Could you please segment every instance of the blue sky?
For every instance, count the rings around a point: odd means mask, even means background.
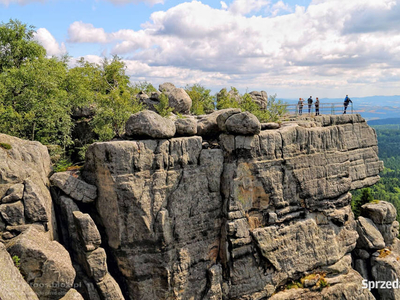
[[[251,0],[213,1],[203,0],[185,2],[172,0],[101,0],[95,1],[79,0],[0,0],[0,21],[5,22],[12,18],[37,27],[36,39],[47,49],[49,55],[61,55],[67,53],[72,56],[71,67],[80,56],[94,62],[100,62],[102,57],[117,54],[123,58],[132,81],[148,81],[156,85],[168,81],[178,86],[199,83],[216,91],[223,87],[236,86],[240,91],[253,90],[265,90],[270,94],[276,93],[283,98],[294,97],[312,94],[321,97],[340,97],[346,94],[357,96],[388,95],[400,95],[400,0],[296,0],[285,1]]]

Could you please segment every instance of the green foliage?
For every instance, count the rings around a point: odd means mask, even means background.
[[[185,88],[185,90],[188,94],[192,100],[191,114],[200,115],[208,113],[210,113],[215,109],[215,105],[214,104],[215,99],[216,98],[211,95],[210,96],[211,90],[207,89],[199,84],[195,84],[191,86],[187,85]]]
[[[276,95],[269,96],[269,97],[266,109],[261,109],[253,100],[250,95],[251,94],[246,93],[242,96],[240,96],[237,90],[232,87],[231,92],[228,93],[226,89],[221,90],[217,97],[217,109],[234,108],[240,108],[244,111],[247,111],[253,114],[258,118],[260,122],[278,122],[283,115],[287,112],[286,108],[281,100],[276,100]]]
[[[370,188],[365,188],[363,189],[362,189],[360,194],[354,197],[353,197],[351,205],[352,207],[353,212],[356,218],[359,216],[360,216],[361,210],[361,206],[367,203],[374,201],[374,199]]]
[[[100,92],[97,96],[97,110],[92,123],[95,133],[97,133],[101,141],[109,140],[115,137],[120,137],[124,131],[124,127],[131,114],[133,114],[143,109],[141,103],[133,96],[133,89],[129,82],[129,78],[125,73],[125,66],[119,57],[114,56],[111,62],[105,58],[101,67],[97,66],[100,70],[101,77],[97,90]]]
[[[0,147],[6,150],[8,150],[12,149],[12,146],[10,144],[6,143],[0,143]]]
[[[67,169],[73,165],[69,159],[65,158],[61,159],[53,166],[54,173],[55,172],[62,172],[67,171]]]
[[[218,93],[217,98],[217,109],[219,110],[229,108],[238,108],[240,107],[240,103],[239,102],[233,95],[228,93],[226,89],[224,88]],[[236,89],[233,91],[237,91]]]
[[[20,260],[20,258],[16,255],[12,257],[12,259],[14,263],[14,264],[18,269],[19,271],[20,267],[20,263],[21,265]]]
[[[169,101],[168,96],[164,93],[162,93],[159,98],[160,102],[159,104],[155,105],[154,106],[158,113],[163,117],[168,117],[171,113],[173,110],[173,108],[169,107]]]
[[[136,83],[133,84],[133,88],[136,94],[142,91],[149,95],[150,93],[155,92],[157,91],[155,87],[150,83],[149,83],[146,81],[142,82]]]
[[[9,68],[19,68],[25,61],[45,57],[46,50],[33,39],[35,31],[33,26],[28,26],[17,20],[11,20],[7,23],[0,23],[0,73]]]
[[[293,281],[291,282],[284,287],[284,289],[294,289],[303,288],[303,287],[302,283],[301,283],[297,281]]]

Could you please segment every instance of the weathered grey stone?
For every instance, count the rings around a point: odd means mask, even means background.
[[[188,114],[192,105],[192,101],[191,99],[184,89],[180,88],[176,88],[172,83],[164,83],[159,86],[159,90],[167,95],[169,100],[169,106],[173,108],[176,113]]]
[[[361,276],[365,279],[367,279],[369,278],[368,273],[368,269],[366,260],[360,259],[356,259],[354,265],[354,269],[358,272],[359,272]]]
[[[100,246],[101,242],[101,237],[99,232],[94,222],[89,214],[85,214],[79,211],[74,211],[73,213],[75,225],[81,242],[82,247],[87,251],[92,251],[96,249]]]
[[[196,135],[197,131],[197,120],[193,118],[177,118],[179,119],[175,120],[176,134],[178,136],[189,136]]]
[[[159,87],[159,91],[162,92],[169,93],[171,92],[176,88],[174,84],[167,82],[166,83],[160,84]]]
[[[272,122],[268,122],[270,123],[261,123],[261,130],[269,130],[278,129],[280,128],[280,124],[278,123]]]
[[[91,278],[92,278],[97,282],[101,281],[106,275],[108,272],[106,260],[107,258],[105,251],[103,248],[100,247],[95,250],[84,254],[85,263],[83,265],[87,275]]]
[[[156,113],[149,110],[145,110],[132,115],[131,116],[126,123],[126,135],[132,137],[140,137],[163,138],[172,138],[175,134],[176,130],[174,122],[168,119],[162,117]]]
[[[357,243],[359,248],[369,249],[367,250],[381,249],[385,247],[385,243],[383,238],[381,234],[375,225],[370,219],[366,218],[360,216],[357,221],[357,231],[359,235],[359,238]]]
[[[17,201],[19,202],[5,204],[1,204],[0,207],[0,214],[7,224],[14,225],[20,225],[25,223],[24,212],[24,207],[21,201]]]
[[[84,300],[84,299],[80,293],[74,289],[71,289],[65,294],[66,295],[59,300]]]
[[[390,224],[394,221],[395,221],[397,214],[395,207],[391,203],[384,201],[380,201],[377,203],[368,203],[363,205],[361,209],[361,215],[370,219],[376,224]]]
[[[210,287],[207,294],[206,299],[213,300],[222,300],[223,298],[223,293],[221,285],[223,281],[222,274],[222,267],[219,265],[213,265],[208,271],[208,275],[210,279]]]
[[[24,185],[20,183],[18,184],[16,184],[10,187],[7,192],[5,197],[3,198],[1,202],[4,203],[10,203],[15,202],[22,199],[23,195],[24,187]]]
[[[33,222],[46,222],[49,220],[48,216],[52,213],[46,209],[46,201],[43,196],[39,187],[34,182],[30,180],[25,180],[25,189],[23,199],[24,200],[25,214],[28,219]]]
[[[266,92],[264,91],[259,92],[257,91],[253,91],[249,93],[249,94],[253,101],[262,109],[266,109],[267,107],[268,100],[268,96]]]
[[[372,256],[371,261],[371,268],[372,280],[378,281],[395,282],[399,279],[400,271],[399,253],[395,253],[388,251],[389,255],[382,257],[376,256]],[[379,286],[377,290],[380,297],[380,299],[400,299],[400,288],[383,288],[383,289]]]
[[[356,255],[356,257],[360,258],[364,260],[368,259],[370,256],[369,252],[363,249],[357,248],[352,252]]]
[[[0,241],[0,299],[5,300],[14,300],[19,299],[34,300],[38,300],[38,297],[21,275],[20,271],[15,266],[13,261],[11,257],[4,246]]]
[[[267,130],[251,136],[221,134],[219,140],[222,149],[208,149],[213,141],[203,148],[201,137],[177,138],[166,140],[118,141],[95,144],[89,147],[83,176],[90,183],[98,186],[97,215],[106,232],[106,240],[126,284],[127,292],[132,299],[196,299],[221,296],[227,299],[265,299],[287,295],[292,299],[373,299],[370,291],[361,288],[362,277],[352,269],[350,253],[356,245],[357,238],[356,223],[350,207],[351,198],[350,189],[371,185],[378,180],[382,165],[378,158],[376,135],[365,123],[353,117],[342,120],[338,117],[325,123],[305,121],[302,127],[295,123],[275,130]],[[319,291],[318,283],[308,289],[280,292],[282,285],[316,272],[325,272],[330,286]],[[210,266],[216,265],[218,260],[223,267],[225,276],[220,277],[217,270],[211,275]],[[207,137],[220,135],[220,128],[207,132]],[[200,116],[198,128],[206,124],[204,116]]]
[[[6,192],[15,185],[18,185],[21,190],[21,184],[27,181],[33,182],[36,185],[35,192],[39,198],[42,206],[37,212],[41,212],[44,205],[47,216],[46,226],[52,237],[56,237],[56,223],[51,196],[48,188],[49,184],[48,177],[51,171],[51,163],[49,154],[47,148],[38,142],[25,141],[16,137],[0,134],[0,143],[5,143],[10,145],[12,149],[6,150],[0,147],[0,178],[2,178],[0,185],[0,198],[6,197]],[[27,216],[27,222],[33,222],[28,218],[30,210],[28,207],[26,218]],[[42,219],[43,213],[40,217],[34,215],[34,219]]]
[[[260,123],[255,116],[248,112],[244,112],[235,114],[226,119],[225,125],[227,132],[232,134],[243,135],[255,135],[260,133],[261,127]]]
[[[7,244],[7,250],[12,256],[17,255],[20,259],[20,270],[27,281],[31,283],[32,288],[40,299],[58,299],[64,295],[73,285],[75,277],[75,271],[72,265],[69,254],[62,245],[55,241],[50,241],[48,233],[40,232],[32,226]]]
[[[71,175],[70,172],[59,172],[53,174],[50,179],[52,185],[56,186],[60,189],[67,195],[78,201],[82,201],[83,203],[87,203],[92,202],[96,199],[97,195],[97,189],[96,187],[85,182]]]
[[[285,290],[277,293],[272,296],[269,300],[307,300],[311,299],[316,300],[334,300],[338,299],[355,300],[374,300],[375,298],[371,292],[367,289],[362,289],[362,282],[363,278],[356,272],[353,270],[348,273],[328,280],[330,286],[322,289],[321,292],[318,288],[314,290],[310,289],[294,288]]]
[[[119,286],[109,273],[107,273],[107,274],[97,285],[101,295],[102,300],[125,300],[125,299],[122,294],[121,290]]]
[[[236,108],[227,108],[229,109],[224,109],[216,111],[210,114],[199,116],[199,117],[197,125],[197,134],[201,136],[207,137],[212,136],[218,136],[221,131],[220,130],[217,121],[218,116],[225,113],[240,113],[241,111],[240,109]]]
[[[392,245],[399,235],[399,222],[397,221],[395,221],[391,224],[375,224],[378,230],[379,230],[383,237],[385,242],[385,245],[388,246]]]
[[[230,110],[226,110],[217,116],[217,123],[218,127],[221,132],[226,132],[226,128],[225,123],[227,119],[233,115],[241,112],[241,110],[239,109],[228,109]]]

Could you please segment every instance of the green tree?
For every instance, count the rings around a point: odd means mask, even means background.
[[[142,106],[138,100],[134,97],[134,88],[130,85],[129,78],[125,73],[125,65],[119,57],[114,56],[112,60],[104,59],[101,68],[101,79],[98,87],[96,88],[99,92],[96,98],[96,113],[93,120],[94,131],[99,135],[99,139],[103,141],[113,139],[111,138],[121,136],[124,131],[124,126],[130,115],[139,111],[142,110]]]
[[[28,26],[17,20],[11,20],[7,23],[0,23],[0,73],[5,71],[6,69],[14,67],[19,68],[25,61],[44,57],[46,53],[45,49],[35,41],[33,40],[35,31],[33,26]]]
[[[361,206],[374,200],[374,198],[373,196],[370,188],[365,188],[361,190],[361,195],[357,196],[359,197],[354,197],[351,204],[353,212],[356,218],[359,216],[360,216],[361,210]]]
[[[190,97],[192,101],[191,112],[192,113],[196,115],[201,115],[207,113],[211,113],[215,108],[214,102],[214,98],[211,94],[210,96],[211,90],[207,89],[199,84],[195,84],[191,86],[187,85],[185,88],[186,93],[187,92]]]
[[[19,68],[14,67],[4,70],[0,75],[0,84],[3,90],[0,100],[0,130],[5,133],[32,140],[37,140],[45,144],[58,144],[64,147],[70,143],[70,132],[72,125],[70,117],[71,104],[68,99],[68,95],[66,90],[62,88],[67,72],[66,66],[63,62],[56,58],[49,59],[43,57],[39,58],[26,60]]]

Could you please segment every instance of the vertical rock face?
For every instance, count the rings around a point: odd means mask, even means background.
[[[357,115],[315,117],[314,121],[282,124],[281,129],[262,131],[257,135],[248,136],[221,134],[219,138],[220,149],[202,149],[202,138],[197,136],[165,140],[117,141],[93,144],[88,151],[84,177],[88,183],[98,186],[96,205],[98,216],[106,233],[105,239],[118,265],[120,276],[126,284],[130,299],[245,299],[311,299],[374,299],[368,289],[361,289],[362,276],[352,269],[350,252],[356,247],[358,235],[355,220],[350,208],[350,190],[371,185],[379,180],[379,173],[383,167],[377,156],[377,144],[375,132]],[[280,291],[291,282],[300,282],[304,288]],[[386,239],[390,239],[391,229],[387,229]]]
[[[0,142],[10,145],[10,149],[5,149],[0,146],[0,213],[6,225],[41,224],[48,233],[51,238],[56,238],[56,233],[54,211],[51,196],[48,188],[49,184],[48,177],[51,171],[50,158],[46,147],[37,142],[32,142],[19,139],[8,135],[0,134]],[[0,228],[0,232],[2,232],[3,238],[10,238],[15,235],[6,228]]]

